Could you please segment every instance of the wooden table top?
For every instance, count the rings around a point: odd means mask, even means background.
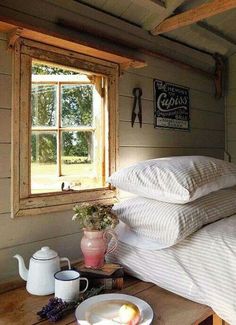
[[[173,294],[150,283],[144,282],[128,276],[125,279],[124,289],[118,292],[135,296],[136,296],[148,302],[153,309],[154,313],[153,325],[194,325],[205,319],[214,313],[209,307],[195,303],[174,294]],[[44,325],[53,324],[46,320],[40,320],[36,313],[47,303],[50,296],[35,296],[31,295],[26,291],[25,287],[20,287],[22,288],[13,289],[1,294],[0,295],[0,325],[10,325],[14,324],[23,325],[35,325],[37,324]],[[74,311],[62,320],[55,323],[59,325],[77,324]]]

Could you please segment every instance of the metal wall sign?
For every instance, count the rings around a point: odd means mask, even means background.
[[[189,121],[190,107],[189,92],[189,88],[184,87],[167,82],[156,79],[154,79],[154,126],[155,128],[159,127],[164,128],[171,128],[183,130],[189,130]]]

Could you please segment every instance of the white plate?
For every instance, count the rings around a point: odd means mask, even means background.
[[[122,324],[117,321],[118,309],[125,303],[129,302],[135,304],[139,308],[141,315],[141,320],[139,325],[148,325],[152,323],[153,317],[153,313],[152,309],[149,304],[142,300],[136,297],[128,295],[122,294],[105,294],[96,296],[90,298],[81,303],[76,309],[75,314],[78,324],[83,325],[117,325]]]

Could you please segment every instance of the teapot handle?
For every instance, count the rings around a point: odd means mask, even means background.
[[[118,244],[118,239],[116,233],[112,230],[108,229],[110,230],[105,230],[103,236],[104,240],[108,241],[107,236],[108,235],[110,235],[113,239],[114,241],[112,247],[111,247],[107,250],[105,254],[107,254],[111,253],[117,248]]]
[[[71,269],[71,264],[69,259],[65,257],[61,257],[60,259],[60,263],[62,261],[66,261],[68,264],[68,269]]]

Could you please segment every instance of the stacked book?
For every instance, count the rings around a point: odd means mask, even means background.
[[[84,277],[88,278],[89,282],[89,288],[96,287],[103,285],[104,285],[106,290],[120,290],[123,288],[124,278],[124,271],[123,267],[117,264],[107,263],[100,269],[97,269],[87,268],[83,265],[79,266],[78,270],[83,278]]]

